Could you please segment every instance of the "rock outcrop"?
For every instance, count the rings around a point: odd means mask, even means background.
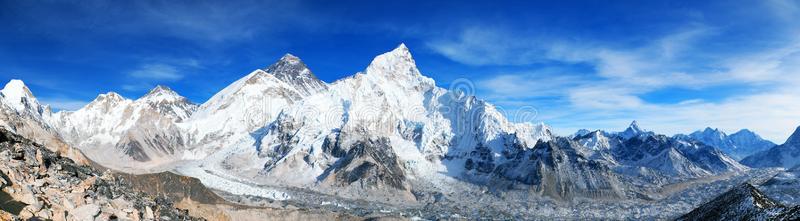
[[[134,191],[127,179],[114,175],[109,171],[101,172],[91,167],[77,164],[72,160],[49,150],[40,145],[22,137],[0,128],[0,190],[0,198],[3,202],[0,207],[0,220],[48,220],[61,221],[74,220],[78,221],[97,220],[203,220],[188,216],[187,211],[174,208],[171,200],[164,197],[154,197],[138,191]]]

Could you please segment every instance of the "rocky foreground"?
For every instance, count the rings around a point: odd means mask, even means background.
[[[11,133],[0,127],[0,185],[0,220],[79,220],[83,221],[92,220],[205,220],[201,218],[191,217],[186,210],[176,209],[170,199],[161,196],[153,197],[133,189],[127,180],[108,171],[100,172],[92,167],[76,164],[73,160],[61,156],[29,140]]]

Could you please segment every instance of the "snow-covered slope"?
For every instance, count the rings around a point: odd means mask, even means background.
[[[587,148],[594,151],[595,158],[602,159],[611,163],[616,170],[625,174],[652,178],[656,180],[665,178],[669,179],[676,178],[682,179],[700,177],[731,172],[739,172],[748,169],[714,147],[689,139],[683,139],[661,135],[641,129],[638,123],[634,120],[624,132],[611,133],[600,131],[596,131],[572,138]]]
[[[402,198],[411,198],[410,190],[417,188],[419,183],[433,183],[435,188],[447,188],[435,184],[451,178],[482,185],[495,185],[499,183],[523,183],[543,195],[567,200],[577,196],[596,198],[618,198],[627,196],[628,186],[620,181],[622,176],[640,176],[627,171],[645,171],[648,175],[666,179],[676,178],[687,179],[732,172],[739,172],[747,169],[717,149],[697,142],[681,141],[641,129],[635,121],[624,132],[610,133],[599,131],[570,139],[553,136],[546,124],[511,123],[492,105],[474,97],[436,87],[435,82],[420,73],[407,47],[401,45],[394,50],[376,57],[364,71],[327,85],[327,89],[307,96],[298,95],[292,98],[277,98],[287,104],[286,109],[274,109],[274,120],[258,119],[264,127],[239,128],[250,133],[230,140],[203,161],[201,167],[213,173],[249,178],[261,184],[310,188],[324,192],[334,192],[343,196],[358,197],[371,194],[388,194]],[[239,81],[262,75],[265,81],[276,82],[271,88],[285,88],[290,91],[299,86],[271,80],[265,73],[257,72]],[[206,104],[239,99],[244,95],[227,95],[228,87]],[[238,82],[228,88],[242,88]],[[195,114],[193,118],[204,119],[203,115]]]
[[[67,142],[83,150],[89,158],[111,168],[120,169],[145,169],[173,161],[185,147],[184,136],[180,129],[176,124],[187,119],[196,108],[191,102],[165,86],[158,86],[137,100],[131,100],[113,92],[99,95],[96,99],[77,111],[71,112],[64,111],[56,113],[50,121],[60,132]],[[144,164],[139,162],[149,162]]]
[[[271,122],[285,109],[306,97],[326,90],[328,85],[316,78],[299,58],[287,54],[275,63],[264,70],[256,70],[226,87],[200,106],[190,119],[180,125],[187,131],[191,148],[187,151],[186,158],[202,158],[221,148],[233,145],[243,139],[256,139],[250,135]]]
[[[84,164],[88,163],[84,156],[77,150],[66,144],[57,130],[47,122],[54,118],[49,106],[41,105],[27,86],[20,80],[10,80],[0,92],[0,127],[4,127],[12,132],[28,138],[46,146],[52,151],[57,152],[78,162]]]
[[[475,97],[437,87],[433,79],[423,76],[407,47],[402,45],[374,58],[364,71],[329,84],[318,80],[299,58],[287,54],[265,70],[256,70],[226,87],[199,107],[165,87],[158,87],[138,100],[127,99],[113,92],[101,95],[79,111],[55,113],[41,118],[70,143],[81,148],[103,165],[128,171],[170,165],[180,172],[202,179],[205,184],[231,192],[243,186],[303,188],[318,192],[357,199],[390,199],[394,201],[414,201],[418,191],[445,192],[453,189],[453,185],[482,186],[492,189],[521,188],[559,200],[569,200],[578,197],[611,199],[648,196],[633,186],[659,186],[670,182],[740,171],[747,169],[717,149],[699,142],[676,139],[641,129],[635,120],[624,132],[584,131],[569,138],[555,136],[547,125],[511,122],[493,105]],[[264,190],[262,195],[278,200],[292,198],[278,190]]]
[[[774,146],[775,144],[760,137],[760,136],[749,130],[743,129],[733,134],[729,135],[718,129],[713,129],[708,126],[705,130],[694,132],[687,136],[676,135],[676,137],[681,137],[689,139],[694,139],[704,143],[718,148],[738,160],[757,152],[762,151]]]
[[[20,80],[14,79],[10,80],[0,92],[5,105],[9,107],[18,112],[26,112],[35,115],[45,115],[50,114],[44,112],[49,112],[49,108],[41,105],[38,101],[33,95],[29,88]]]
[[[624,139],[628,139],[640,136],[641,135],[652,135],[655,133],[648,131],[644,130],[640,128],[638,122],[634,120],[630,125],[625,131],[616,133],[617,136],[619,136]]]
[[[278,185],[334,187],[387,191],[399,190],[401,195],[410,197],[405,186],[413,179],[435,179],[443,174],[461,176],[467,155],[479,148],[486,148],[490,157],[502,161],[502,154],[507,148],[507,144],[515,142],[527,148],[533,147],[538,140],[550,140],[549,128],[543,125],[515,124],[508,121],[491,105],[474,97],[455,93],[436,87],[433,80],[421,74],[404,44],[394,50],[376,57],[365,71],[330,84],[327,90],[301,99],[294,99],[296,103],[280,113],[274,121],[253,135],[258,138],[254,143],[243,142],[227,155],[216,155],[209,158],[218,162],[206,163],[208,167],[246,176],[258,176],[263,181]],[[370,166],[376,159],[383,159],[381,167]],[[382,153],[378,156],[364,153],[364,144],[368,153]],[[376,147],[382,151],[373,152]],[[350,179],[340,179],[349,175]]]
[[[670,176],[699,177],[714,174],[719,174],[729,172],[743,171],[747,168],[740,164],[717,149],[713,147],[697,142],[689,142],[677,140],[663,135],[649,135],[625,140],[621,146],[613,151],[615,157],[621,164],[645,167]]]
[[[800,127],[798,127],[785,143],[757,153],[743,159],[741,162],[746,165],[753,167],[778,167],[791,168],[800,165]]]

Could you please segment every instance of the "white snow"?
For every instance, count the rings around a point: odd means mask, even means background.
[[[181,174],[197,178],[207,187],[214,189],[221,190],[232,194],[239,195],[255,196],[260,197],[277,200],[287,200],[292,198],[287,193],[271,189],[266,187],[256,186],[248,181],[241,179],[230,179],[230,177],[226,178],[213,174],[196,166],[183,166],[176,168],[176,171]]]
[[[5,104],[13,108],[14,110],[19,111],[31,110],[35,113],[38,113],[42,108],[27,86],[25,85],[23,81],[16,79],[11,79],[0,92],[2,93],[3,99]]]
[[[320,83],[319,91],[298,90],[297,82],[286,82],[263,70],[256,70],[227,86],[200,106],[188,105],[183,97],[165,87],[158,87],[138,100],[130,100],[112,92],[101,95],[79,111],[55,113],[49,123],[59,130],[68,142],[90,152],[89,156],[102,162],[125,168],[133,166],[163,169],[198,178],[207,187],[239,195],[248,195],[280,200],[292,199],[288,194],[273,187],[315,187],[323,184],[319,177],[339,159],[323,149],[324,142],[340,136],[339,144],[343,147],[368,139],[387,138],[410,180],[432,185],[439,190],[450,190],[464,172],[464,159],[447,159],[448,156],[466,156],[479,145],[488,147],[495,163],[505,163],[503,155],[510,141],[531,149],[537,142],[553,140],[554,136],[547,124],[512,123],[494,106],[475,97],[437,87],[434,80],[421,74],[406,46],[402,44],[393,50],[377,56],[364,71],[329,84]],[[633,163],[672,174],[686,172],[705,175],[709,173],[690,162],[676,150],[668,150]],[[175,148],[174,154],[163,154],[148,146],[143,151],[157,159],[139,164],[112,161],[126,161],[117,145],[122,140],[151,141],[163,135],[171,136],[159,143]],[[587,148],[577,148],[581,155],[598,154],[598,158],[616,145],[604,133],[598,132],[591,137],[578,142]],[[633,137],[648,133],[634,121],[626,131],[618,134],[624,137]],[[3,88],[4,99],[18,95],[19,85],[8,83],[9,96]],[[312,80],[309,69],[296,69],[304,82]],[[297,65],[300,60],[288,54],[282,61]]]

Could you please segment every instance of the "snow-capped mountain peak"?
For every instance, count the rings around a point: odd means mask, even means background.
[[[635,120],[631,122],[631,123],[627,129],[619,134],[621,136],[626,139],[628,139],[639,136],[640,134],[647,133],[647,131],[640,128],[639,123]]]
[[[712,129],[711,127],[707,127],[701,131],[696,131],[689,135],[691,137],[706,144],[714,146],[721,149],[728,150],[733,150],[739,148],[728,139],[728,135],[722,131],[718,129]]]
[[[579,129],[579,130],[575,132],[572,136],[573,137],[578,137],[586,135],[590,133],[592,133],[592,131],[587,129]]]
[[[742,129],[734,133],[729,135],[730,136],[743,136],[754,137],[761,138],[759,135],[752,131],[747,129]]]
[[[775,146],[760,152],[751,155],[743,159],[742,163],[752,167],[778,167],[791,168],[800,165],[800,128],[799,126],[786,141],[784,144]]]
[[[144,105],[148,105],[155,110],[166,116],[173,116],[176,120],[181,121],[188,118],[196,109],[197,105],[191,102],[186,98],[166,86],[158,85],[136,101],[138,103]]]
[[[706,127],[702,132],[704,135],[711,136],[720,137],[720,138],[728,136],[724,132],[717,128]]]
[[[327,84],[318,79],[310,70],[302,60],[295,56],[287,53],[275,63],[263,70],[272,75],[278,79],[290,85],[294,86],[296,90],[297,90],[305,95],[309,95],[327,89]]]
[[[27,109],[31,109],[41,111],[42,107],[29,89],[23,81],[15,79],[10,80],[0,92],[7,103],[9,105],[18,111],[22,111]]]
[[[3,95],[8,99],[9,98],[23,98],[35,99],[35,98],[29,89],[25,84],[23,81],[16,79],[11,79],[5,86],[2,90]]]
[[[131,102],[130,100],[114,92],[110,92],[98,95],[93,101],[86,105],[83,109],[96,109],[98,108],[102,110],[108,110],[117,106],[124,102]]]
[[[411,76],[416,77],[421,75],[420,71],[418,70],[415,61],[406,45],[401,43],[398,47],[393,50],[375,57],[367,69],[367,73],[378,73],[387,74],[393,76]]]
[[[741,159],[754,153],[775,146],[775,144],[762,138],[753,132],[746,129],[743,129],[733,134],[728,135],[720,129],[713,129],[710,127],[704,128],[706,129],[696,131],[688,135],[682,135],[682,140],[693,139],[720,149],[721,150],[737,159]],[[676,135],[676,137],[680,137],[681,135]]]
[[[144,95],[141,99],[145,99],[166,100],[170,100],[181,96],[171,89],[169,87],[161,85],[157,85],[155,88],[151,89],[148,93]]]

